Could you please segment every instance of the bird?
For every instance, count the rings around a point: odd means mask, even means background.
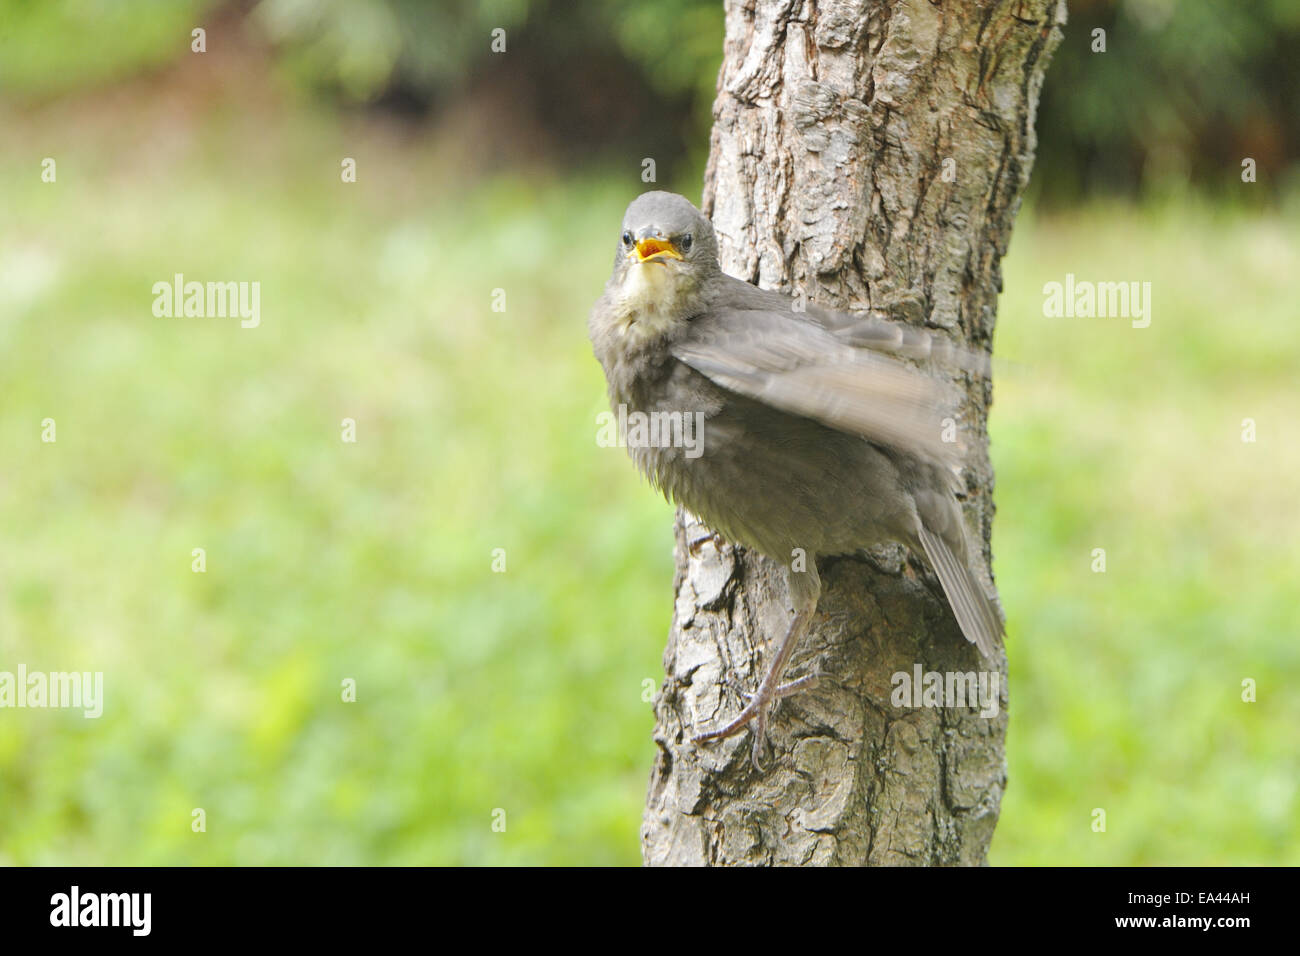
[[[716,234],[708,218],[684,196],[655,189],[633,199],[622,218],[611,276],[589,314],[588,331],[595,357],[604,370],[610,406],[626,420],[654,421],[665,425],[625,435],[625,445],[638,470],[667,498],[698,518],[722,539],[759,552],[785,568],[793,615],[761,682],[739,714],[720,728],[694,734],[696,745],[735,735],[752,725],[751,762],[760,771],[769,712],[777,700],[816,684],[816,675],[782,684],[786,667],[814,618],[822,589],[815,557],[858,553],[891,541],[903,544],[933,569],[964,637],[992,661],[1003,632],[1002,616],[983,585],[983,557],[968,539],[959,502],[962,443],[952,440],[951,387],[908,360],[927,359],[979,371],[984,359],[922,329],[883,318],[831,310],[724,274],[719,264]]]

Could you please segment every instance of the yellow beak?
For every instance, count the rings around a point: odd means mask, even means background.
[[[637,241],[634,252],[629,254],[629,258],[634,253],[641,263],[663,257],[669,257],[682,260],[682,256],[670,241],[648,238]]]

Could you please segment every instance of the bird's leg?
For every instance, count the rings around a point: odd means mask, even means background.
[[[791,657],[809,628],[815,611],[820,593],[820,581],[814,564],[806,571],[788,571],[791,598],[794,605],[795,615],[760,686],[740,714],[723,728],[693,737],[696,744],[735,735],[753,721],[754,742],[751,751],[751,760],[756,770],[762,771],[760,764],[760,753],[765,743],[767,719],[771,707],[779,699],[815,686],[818,680],[814,674],[785,684],[779,683]]]

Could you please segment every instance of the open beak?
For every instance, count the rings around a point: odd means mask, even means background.
[[[668,257],[680,260],[684,258],[677,250],[671,241],[663,239],[646,238],[636,242],[634,251],[629,253],[629,257],[634,255],[640,263]]]

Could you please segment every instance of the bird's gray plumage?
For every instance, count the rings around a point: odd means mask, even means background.
[[[629,447],[637,466],[662,491],[728,539],[757,550],[788,567],[796,548],[809,555],[851,553],[891,540],[905,544],[934,568],[964,635],[991,658],[1003,627],[982,582],[979,559],[969,546],[956,494],[961,445],[943,439],[952,396],[946,385],[904,360],[931,359],[978,371],[983,361],[916,327],[809,306],[799,311],[791,297],[757,288],[720,272],[713,228],[683,196],[651,191],[632,201],[624,217],[612,275],[588,322],[594,351],[605,372],[612,406],[649,413],[703,414],[702,455],[692,458],[676,447]]]

